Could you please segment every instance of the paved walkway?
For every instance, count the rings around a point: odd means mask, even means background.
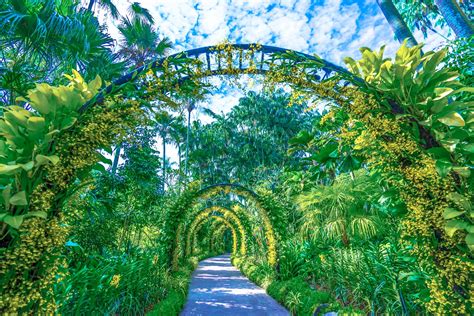
[[[187,302],[180,316],[197,315],[273,315],[277,316],[282,315],[289,315],[289,312],[280,305],[272,298],[266,294],[264,290],[253,283],[240,273],[240,271],[231,265],[229,255],[223,255],[207,259],[200,262],[198,268],[194,271],[191,282]]]

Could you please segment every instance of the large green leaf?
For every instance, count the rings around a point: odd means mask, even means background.
[[[469,178],[469,177],[471,173],[469,167],[460,167],[456,166],[452,168],[452,170],[461,176],[465,178]]]
[[[24,169],[22,170],[28,171],[32,170],[34,166],[34,161],[30,161],[30,162],[23,164],[21,164],[21,167]]]
[[[47,156],[39,154],[35,156],[35,158],[37,162],[37,166],[40,166],[46,164],[51,163],[54,165],[58,163],[59,161],[59,157],[55,155]]]
[[[446,160],[436,160],[436,169],[440,176],[443,177],[444,177],[449,174],[449,173],[452,168],[452,163]]]
[[[468,152],[470,153],[474,153],[474,143],[469,143],[471,144],[468,144],[464,146],[463,145],[463,150]]]
[[[94,80],[93,80],[88,83],[88,87],[91,91],[95,93],[101,88],[102,84],[102,79],[97,75]]]
[[[443,213],[443,218],[448,220],[459,216],[465,213],[465,211],[459,211],[455,209],[451,208],[446,208],[444,212]]]
[[[451,88],[447,87],[444,87],[440,88],[436,88],[434,89],[437,96],[434,100],[439,100],[446,97],[452,93],[453,93],[454,90]]]
[[[45,135],[44,140],[42,140],[46,143],[49,143],[58,132],[59,134],[59,130],[55,129],[56,130],[51,131]]]
[[[474,251],[474,233],[470,233],[466,235],[465,241],[471,251]]]
[[[47,219],[47,213],[44,211],[35,211],[33,212],[29,212],[24,216],[27,217],[37,217],[45,219]]]
[[[458,126],[460,127],[465,125],[464,119],[462,117],[459,113],[455,112],[451,112],[447,114],[437,120],[444,124],[450,126]]]
[[[22,224],[24,219],[24,215],[15,215],[15,216],[8,214],[1,214],[0,217],[0,221],[1,221],[16,229],[18,229],[21,225]]]
[[[37,140],[43,138],[43,135],[45,131],[45,119],[41,117],[33,116],[28,119],[27,124],[27,129],[29,133],[30,138],[33,140]]]
[[[13,124],[20,126],[26,127],[28,119],[32,114],[24,109],[20,107],[15,106],[11,106],[7,108],[7,109],[4,113],[4,118]]]
[[[63,130],[67,129],[71,127],[76,123],[77,119],[77,118],[69,116],[64,119],[63,120],[61,123],[61,129]]]
[[[470,210],[471,208],[471,203],[470,203],[468,198],[456,192],[452,192],[446,197],[451,201],[452,201],[459,206],[464,210]]]
[[[28,202],[26,198],[26,193],[25,191],[21,191],[19,192],[18,192],[11,197],[9,202],[13,205],[22,206],[28,205]]]
[[[3,190],[2,192],[2,196],[4,201],[5,209],[8,209],[10,205],[10,201],[11,191],[11,185],[7,185]]]
[[[464,221],[460,220],[451,220],[447,222],[445,226],[445,230],[447,234],[449,237],[453,237],[455,233],[459,230],[463,230],[467,228],[468,224]]]
[[[20,164],[8,165],[4,164],[0,164],[0,175],[12,175],[18,173],[22,166]]]
[[[47,84],[43,83],[36,85],[36,89],[30,90],[28,97],[30,101],[29,103],[33,109],[44,115],[48,114],[54,110],[55,110],[56,106],[55,102],[53,101],[52,94],[52,87]]]

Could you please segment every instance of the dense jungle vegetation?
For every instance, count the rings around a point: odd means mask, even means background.
[[[361,48],[361,59],[345,58],[346,71],[316,82],[308,73],[323,66],[317,59],[300,62],[301,55],[288,52],[262,76],[250,65],[245,77],[258,82],[258,91],[236,84],[232,78],[242,74],[229,63],[220,75],[223,81],[243,89],[243,95],[226,114],[205,102],[216,89],[191,58],[171,56],[163,65],[149,63],[170,54],[171,41],[161,36],[150,12],[135,1],[124,15],[109,1],[76,1],[5,0],[0,3],[0,187],[2,208],[0,212],[0,314],[178,315],[185,301],[191,274],[201,259],[231,251],[233,264],[295,315],[309,315],[331,311],[350,314],[429,314],[468,315],[473,313],[474,230],[472,202],[474,149],[473,74],[473,29],[467,1],[411,1],[407,0],[377,1],[385,16],[399,19],[395,33],[402,44],[395,56],[384,56],[382,49]],[[456,38],[435,51],[423,51],[410,32],[436,27],[449,28]],[[117,22],[121,40],[116,43],[98,17],[99,8]],[[241,52],[226,42],[215,47],[215,55],[224,60]],[[99,95],[102,88],[131,71],[130,82]],[[455,3],[464,20],[455,19],[448,2]],[[194,78],[183,83],[176,78]],[[249,47],[254,54],[260,46]]]

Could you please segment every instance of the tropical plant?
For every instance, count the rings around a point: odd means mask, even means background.
[[[34,88],[32,82],[40,81],[53,83],[61,79],[63,73],[69,73],[71,69],[76,69],[82,72],[85,78],[90,80],[100,73],[101,77],[107,80],[121,72],[121,65],[117,63],[116,57],[111,51],[113,40],[90,12],[79,9],[78,4],[74,1],[54,1],[12,0],[2,4],[0,11],[0,26],[3,31],[0,37],[0,46],[2,51],[0,88],[5,104],[13,103],[16,97],[26,95],[28,89]]]
[[[79,107],[93,96],[100,89],[102,82],[99,77],[88,83],[74,70],[72,75],[67,77],[71,82],[66,86],[52,87],[47,84],[38,84],[35,89],[29,91],[27,98],[23,102],[27,102],[33,111],[29,111],[20,106],[12,105],[5,108],[0,124],[0,132],[2,136],[0,143],[1,156],[0,165],[0,177],[3,185],[2,198],[5,208],[0,216],[0,219],[3,223],[1,236],[5,236],[8,232],[12,233],[19,229],[25,218],[33,216],[48,218],[47,210],[32,210],[28,208],[33,192],[39,184],[38,180],[42,178],[48,165],[56,165],[60,158],[50,152],[51,144],[55,135],[72,127],[77,121]],[[37,181],[30,181],[33,177]]]
[[[136,17],[130,20],[128,17],[123,17],[118,28],[122,37],[119,46],[118,55],[125,61],[129,67],[137,68],[150,61],[155,58],[163,56],[171,46],[170,41],[166,38],[160,39],[160,35],[149,22]]]
[[[340,240],[344,246],[349,246],[351,241],[369,239],[375,236],[380,232],[379,217],[376,210],[371,206],[370,201],[378,199],[379,189],[375,183],[367,176],[360,172],[357,172],[353,180],[349,174],[340,174],[331,185],[319,185],[297,197],[297,202],[304,212],[302,219],[302,229],[306,234],[312,238],[316,238],[325,237],[335,241]]]

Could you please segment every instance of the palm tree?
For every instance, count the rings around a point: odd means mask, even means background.
[[[162,154],[163,168],[162,166],[163,183],[162,190],[165,191],[166,175],[166,145],[169,139],[169,135],[170,135],[176,121],[176,118],[171,115],[165,111],[161,111],[155,115],[155,122],[157,126],[158,132],[162,140],[162,144],[163,148]]]
[[[391,0],[377,0],[377,4],[378,4],[381,10],[391,27],[395,34],[395,36],[401,44],[406,38],[409,46],[415,46],[418,44],[416,40],[407,25]]]
[[[5,90],[8,97],[3,99],[10,103],[17,95],[24,95],[34,81],[44,81],[52,83],[57,80],[61,80],[61,75],[72,68],[76,68],[86,74],[86,78],[95,77],[96,74],[110,68],[116,70],[116,67],[109,67],[116,61],[112,52],[113,39],[106,32],[91,12],[79,9],[76,1],[58,1],[10,0],[1,4],[0,13],[0,27],[2,31],[0,38],[1,63],[0,68],[0,89],[5,97]]]
[[[187,105],[186,109],[188,114],[187,117],[187,125],[186,142],[185,161],[185,176],[187,179],[188,171],[188,165],[189,149],[189,145],[190,127],[191,113],[196,107],[195,103],[191,101],[187,104]]]
[[[114,19],[118,19],[120,15],[117,8],[114,3],[110,0],[90,0],[88,5],[87,10],[91,12],[94,12],[94,8],[96,4],[101,8],[107,11]]]
[[[474,33],[474,26],[473,24],[462,10],[456,0],[434,0],[435,3],[445,20],[449,27],[453,30],[457,37],[471,37]]]
[[[160,39],[160,37],[153,25],[138,18],[134,18],[130,19],[126,17],[122,19],[121,23],[118,27],[122,37],[119,45],[120,47],[118,54],[126,61],[129,66],[138,67],[142,66],[145,63],[164,55],[171,46],[171,42],[166,38]]]
[[[320,185],[314,188],[309,192],[301,194],[296,200],[299,206],[303,211],[303,218],[302,232],[314,238],[322,235],[330,240],[340,240],[345,247],[349,246],[351,242],[352,237],[357,237],[365,239],[375,236],[379,232],[378,217],[367,201],[371,200],[372,196],[378,192],[378,186],[366,175],[361,173],[366,170],[359,170],[353,180],[349,174],[342,174],[338,176],[332,185]]]
[[[187,129],[185,125],[184,124],[184,120],[182,116],[178,116],[177,118],[176,116],[176,121],[174,122],[173,127],[170,131],[170,139],[169,139],[173,145],[175,145],[178,151],[178,177],[179,177],[178,181],[181,182],[182,162],[182,145],[186,136]]]
[[[160,36],[153,27],[154,20],[148,10],[142,7],[136,1],[130,5],[129,12],[132,18],[123,17],[121,23],[118,27],[122,37],[117,55],[130,67],[137,68],[153,59],[164,56],[166,52],[171,46],[170,42],[166,37],[160,40]],[[114,166],[120,154],[121,148],[119,144],[116,148]],[[166,145],[164,140],[163,155],[166,155]],[[112,167],[113,172],[116,168]],[[164,181],[163,183],[163,191],[164,189]],[[165,164],[165,159],[162,163]],[[163,171],[165,174],[165,167]]]
[[[142,21],[143,22],[147,22],[152,25],[154,24],[154,20],[151,14],[148,9],[142,7],[138,2],[135,2],[130,5],[129,9],[129,13],[132,17],[132,19],[137,19]]]

